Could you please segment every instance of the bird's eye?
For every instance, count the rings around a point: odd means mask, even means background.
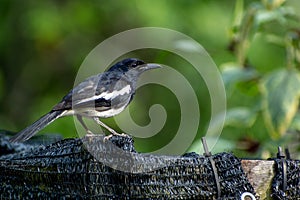
[[[138,62],[134,62],[132,65],[132,67],[136,67],[136,66],[144,64],[144,62],[140,61],[136,61]]]
[[[132,63],[131,67],[135,67],[139,64],[136,63]]]
[[[128,66],[132,68],[134,68],[140,65],[145,64],[143,61],[140,61],[139,60],[129,63],[129,65]]]

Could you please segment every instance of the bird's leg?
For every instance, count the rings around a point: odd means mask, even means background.
[[[111,135],[105,137],[105,141],[106,140],[113,136],[114,135],[120,136],[122,137],[127,136],[126,134],[122,133],[123,134],[118,133],[114,130],[102,122],[100,120],[98,117],[95,117],[93,118],[95,122],[99,124],[101,126],[108,130],[111,134]]]
[[[87,132],[86,136],[94,136],[94,133],[88,129],[88,128],[84,122],[82,118],[82,116],[78,115],[76,115],[77,118],[80,123],[86,131]]]
[[[118,133],[114,130],[102,122],[100,120],[98,117],[95,117],[93,118],[95,122],[99,124],[101,126],[108,130],[108,131],[114,135],[122,135]]]

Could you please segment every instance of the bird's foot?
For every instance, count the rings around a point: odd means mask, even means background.
[[[86,132],[86,136],[95,136],[95,135],[92,131],[88,130]]]
[[[92,131],[88,130],[86,130],[86,135],[84,136],[88,137],[95,136],[95,135]]]

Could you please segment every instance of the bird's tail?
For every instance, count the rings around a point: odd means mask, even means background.
[[[63,110],[59,110],[55,111],[52,111],[48,113],[43,116],[38,120],[26,128],[24,129],[16,135],[11,138],[10,137],[10,142],[23,142],[29,139],[30,138],[42,129],[44,128],[55,120],[63,115],[65,111]]]

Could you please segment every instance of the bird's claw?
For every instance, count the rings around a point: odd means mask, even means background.
[[[92,131],[88,130],[85,132],[87,132],[86,135],[86,137],[95,136],[95,135]]]

